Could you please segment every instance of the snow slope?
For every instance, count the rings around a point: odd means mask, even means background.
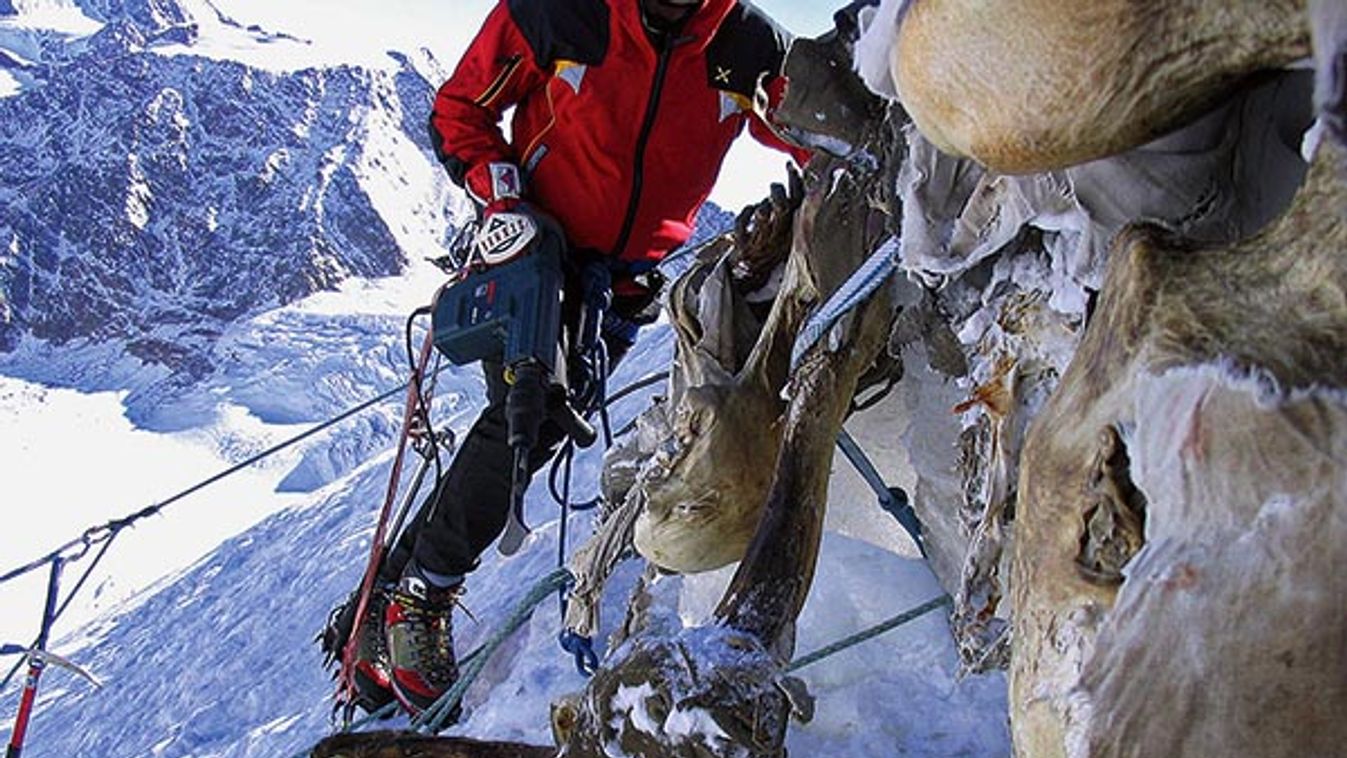
[[[394,404],[223,490],[183,504],[156,520],[162,531],[130,534],[118,550],[169,560],[161,551],[197,518],[216,519],[222,509],[256,512],[279,503],[272,489],[307,460],[347,445],[382,441],[372,459],[305,496],[145,593],[52,646],[90,669],[106,683],[97,692],[59,669],[46,674],[27,756],[286,756],[327,734],[329,685],[313,641],[329,610],[358,580],[391,460],[387,446]],[[800,672],[820,701],[816,719],[789,736],[793,755],[1008,755],[1003,678],[956,680],[957,658],[943,621],[935,614]],[[192,431],[158,436],[121,427],[92,439],[120,446],[143,434],[148,455],[152,445],[183,446],[182,434],[229,435],[252,450],[260,438],[299,428],[284,422],[340,407],[347,398],[295,391],[295,377],[343,379],[355,395],[396,374],[384,348],[400,328],[400,318],[370,312],[395,308],[404,282],[352,284],[241,326],[225,340],[240,370],[215,377],[204,395],[235,409]],[[844,498],[832,505],[870,542],[830,534],[824,544],[816,589],[801,619],[798,651],[808,652],[940,594],[925,565],[872,544],[874,535],[898,533],[897,526],[860,498]],[[454,732],[546,744],[548,702],[584,685],[556,645],[557,605],[549,600],[491,664],[467,697],[468,717]],[[540,528],[520,555],[504,560],[491,551],[472,578],[467,604],[482,623],[459,622],[459,648],[467,651],[485,638],[535,579],[555,565],[556,509],[536,482],[529,496],[529,520]],[[708,616],[730,572],[669,581],[660,595],[674,599],[686,624]],[[442,379],[438,400],[445,422],[461,432],[478,404],[478,378],[463,371]],[[619,388],[667,363],[671,345],[667,326],[643,331],[641,343],[613,379]],[[337,366],[299,360],[317,339],[346,342]],[[620,621],[627,587],[616,581],[604,601],[607,628]],[[599,460],[590,454],[578,466],[579,498],[591,493]],[[648,400],[655,387],[615,409],[619,427]],[[587,518],[578,515],[571,527],[572,548],[588,532]],[[115,397],[91,396],[81,400],[101,407],[105,419]],[[8,719],[17,695],[13,685],[0,695]],[[261,365],[286,366],[288,370],[257,376],[248,368]],[[203,409],[172,408],[166,414],[190,419]],[[56,405],[76,400],[57,392]],[[376,356],[363,367],[358,356]]]
[[[388,474],[387,455],[228,542],[148,598],[91,626],[57,645],[106,681],[98,692],[58,671],[49,675],[29,741],[30,756],[284,756],[306,747],[330,730],[325,699],[330,690],[312,640],[330,606],[354,586],[371,535],[372,515]],[[818,716],[789,736],[793,755],[1006,755],[1003,680],[999,677],[955,681],[956,656],[941,618],[933,615],[800,672],[819,701]],[[810,651],[940,594],[925,566],[863,542],[831,534],[825,542],[816,589],[800,621],[799,651]],[[558,620],[556,603],[548,601],[496,657],[467,697],[467,719],[453,732],[546,744],[549,699],[583,685],[554,641]],[[553,567],[557,522],[543,522],[553,507],[534,487],[529,517],[542,526],[519,555],[505,560],[490,552],[472,578],[467,604],[482,623],[459,622],[459,649],[472,649],[502,620],[531,583]],[[660,594],[680,599],[680,614],[688,624],[706,618],[730,573],[667,581],[677,586]],[[616,581],[604,601],[608,628],[621,619],[624,588]],[[656,360],[649,343],[617,379],[618,387]],[[573,522],[575,540],[585,526]]]

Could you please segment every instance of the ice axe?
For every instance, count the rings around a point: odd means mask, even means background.
[[[96,688],[102,688],[102,682],[86,669],[67,658],[49,651],[29,648],[13,644],[0,645],[0,657],[14,655],[26,655],[32,660],[40,661],[44,666],[53,665],[71,671],[87,681]]]

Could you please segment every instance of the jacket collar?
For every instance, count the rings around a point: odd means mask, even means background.
[[[730,13],[738,4],[740,0],[705,0],[701,6],[679,34],[680,46],[687,45],[699,51],[705,49]],[[639,6],[640,0],[609,0],[610,6],[630,33],[645,39],[645,30],[641,18]]]

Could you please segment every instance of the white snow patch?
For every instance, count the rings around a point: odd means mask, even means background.
[[[612,725],[616,730],[621,728],[621,715],[625,714],[634,728],[641,732],[654,736],[661,735],[660,726],[649,713],[646,707],[646,700],[656,695],[655,691],[651,683],[643,683],[637,687],[621,686],[613,699],[612,708],[614,719]]]
[[[477,29],[477,23],[496,3],[492,0],[456,0],[451,4],[430,0],[349,0],[340,4],[313,0],[290,0],[284,3],[262,0],[180,0],[198,25],[199,35],[190,45],[168,45],[155,50],[164,55],[193,55],[241,62],[260,69],[281,72],[348,65],[387,70],[398,66],[386,51],[409,51],[428,48],[433,56],[445,60],[454,60]]]
[[[443,231],[449,226],[463,223],[472,211],[466,195],[450,183],[437,161],[428,160],[421,146],[409,139],[400,125],[404,113],[399,108],[368,111],[361,125],[360,149],[352,167],[373,208],[385,219],[401,250],[411,258],[433,258],[443,255]],[[374,76],[375,100],[400,105],[392,78],[377,72]]]
[[[149,222],[150,205],[153,196],[147,180],[140,166],[138,154],[133,153],[128,156],[128,168],[129,178],[125,203],[125,215],[132,225],[139,229],[143,230]]]
[[[184,111],[184,97],[180,91],[171,87],[165,87],[154,97],[147,109],[147,114],[156,122],[162,119],[167,111],[169,119],[179,134],[184,133],[191,124]]]
[[[265,736],[269,734],[280,733],[286,730],[300,719],[299,715],[282,716],[253,730],[249,735],[250,738],[256,738]]]
[[[124,393],[91,393],[49,388],[0,375],[0,461],[4,461],[7,527],[0,529],[0,561],[6,571],[36,558],[91,526],[135,512],[227,467],[232,462],[222,457],[206,432],[163,435],[135,429],[123,415]],[[220,540],[291,501],[269,493],[284,470],[272,468],[246,471],[121,534],[85,590],[62,619],[57,633],[80,625],[172,571],[185,567]],[[46,576],[42,570],[0,587],[0,641],[28,643],[36,634]],[[260,425],[236,410],[224,418],[227,425],[260,431]]]
[[[263,183],[270,184],[275,177],[290,161],[290,156],[288,150],[284,148],[280,148],[269,154],[264,162],[263,169],[259,177]]]
[[[850,157],[855,151],[855,147],[842,139],[817,133],[802,133],[797,135],[799,139],[805,142],[810,149],[822,150],[832,155],[840,157]]]
[[[711,746],[730,742],[730,737],[704,708],[689,708],[675,707],[665,720],[663,727],[665,734],[675,742],[699,742]]]
[[[324,222],[325,202],[324,202],[327,189],[336,173],[345,164],[347,149],[347,145],[339,144],[329,149],[324,155],[318,170],[319,178],[313,198],[313,207],[320,224]]]
[[[0,98],[12,96],[17,94],[22,91],[22,84],[17,76],[11,72],[6,70],[0,70]]]
[[[103,25],[85,14],[74,0],[11,0],[17,15],[0,19],[0,33],[8,29],[37,30],[50,31],[77,37],[88,36],[98,31]]]
[[[1317,118],[1303,136],[1299,154],[1306,163],[1311,163],[1324,136],[1327,128],[1322,118]]]

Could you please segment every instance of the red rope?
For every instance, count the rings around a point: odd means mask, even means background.
[[[413,421],[423,409],[427,418],[429,414],[428,401],[421,393],[422,385],[433,347],[433,330],[428,330],[416,366],[408,383],[406,406],[402,428],[390,479],[372,543],[370,558],[362,581],[351,633],[343,650],[339,684],[339,692],[348,704],[355,702],[355,663],[360,633],[383,555],[388,523],[394,506]]]

